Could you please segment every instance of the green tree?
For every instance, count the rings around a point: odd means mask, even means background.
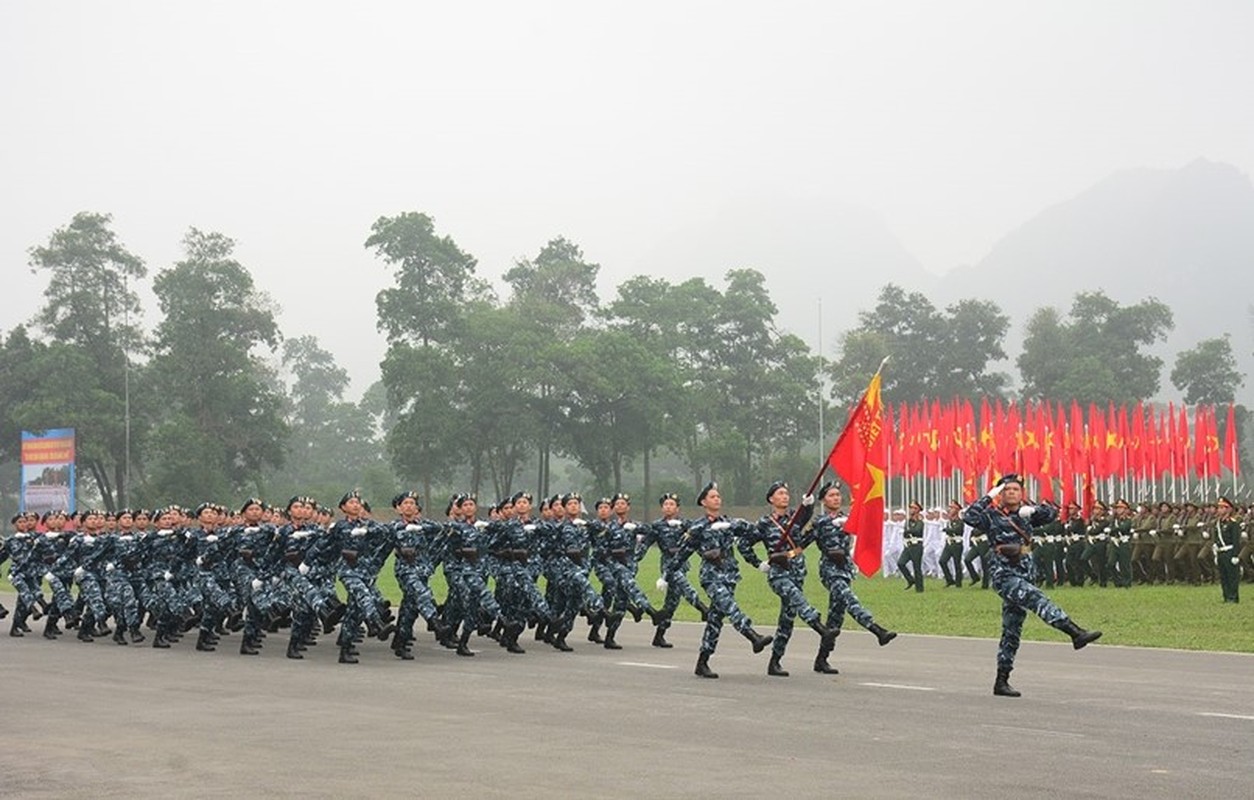
[[[1231,346],[1230,337],[1226,334],[1222,337],[1200,341],[1194,348],[1179,353],[1170,376],[1173,385],[1184,394],[1185,403],[1190,405],[1199,404],[1215,405],[1234,402],[1236,392],[1244,383]]]
[[[18,410],[24,425],[34,429],[75,426],[79,463],[91,477],[105,507],[111,509],[126,501],[128,449],[143,442],[147,415],[129,415],[133,423],[128,430],[126,409],[131,375],[130,354],[143,351],[142,336],[137,325],[139,302],[134,285],[146,275],[145,263],[122,245],[110,227],[111,215],[81,211],[65,226],[54,231],[47,244],[30,249],[30,266],[50,274],[44,305],[36,314],[35,323],[49,338],[48,362],[68,371],[56,373],[59,387],[42,386],[39,399]]]
[[[1152,397],[1159,389],[1162,360],[1143,350],[1164,339],[1173,326],[1172,312],[1167,306],[1151,297],[1131,306],[1121,306],[1101,292],[1077,293],[1067,319],[1063,319],[1052,309],[1039,309],[1029,320],[1023,352],[1017,360],[1025,397],[1036,399],[1076,400],[1081,402],[1127,404]]]
[[[239,491],[260,491],[263,473],[282,464],[289,430],[283,418],[284,399],[275,376],[261,357],[276,350],[280,337],[269,300],[256,291],[251,274],[233,257],[234,241],[219,233],[207,233],[191,228],[183,240],[185,258],[156,277],[154,288],[163,317],[156,329],[149,389],[160,397],[164,411],[153,433],[153,451],[146,488],[151,498],[224,499]]]

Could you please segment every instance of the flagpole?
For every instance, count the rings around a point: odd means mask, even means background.
[[[804,495],[812,495],[825,474],[831,458],[831,453],[835,453],[844,437],[849,434],[850,428],[847,424],[828,456],[828,457],[819,468]],[[797,508],[791,516],[787,525],[782,533],[782,538],[794,546],[791,537],[791,532],[802,511],[803,506],[799,503]],[[872,378],[872,382],[880,374],[889,357],[885,356]],[[866,394],[865,389],[854,409],[865,400]]]

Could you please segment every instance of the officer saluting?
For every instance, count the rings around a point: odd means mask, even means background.
[[[1058,516],[1056,507],[1023,505],[1023,483],[1018,475],[1010,474],[1000,479],[988,493],[970,506],[963,514],[964,523],[986,532],[990,544],[989,563],[992,587],[1002,599],[1002,635],[997,655],[998,668],[993,690],[994,695],[1016,697],[1021,693],[1009,686],[1008,677],[1013,668],[1023,623],[1029,609],[1048,624],[1070,636],[1077,651],[1103,635],[1100,631],[1086,631],[1080,628],[1031,581],[1032,567],[1030,552],[1034,529],[1049,523]],[[1000,496],[1000,505],[993,503]]]

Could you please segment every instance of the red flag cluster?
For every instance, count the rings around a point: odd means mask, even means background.
[[[887,407],[885,423],[889,477],[950,477],[957,471],[964,476],[966,500],[973,500],[988,478],[1013,471],[1037,479],[1041,499],[1072,501],[1077,476],[1090,480],[1133,478],[1154,481],[1165,477],[1218,477],[1222,468],[1237,473],[1239,465],[1233,407],[1229,405],[1222,446],[1214,406],[1196,406],[1193,411],[1170,404],[1166,408],[1098,406],[1044,402],[1023,404],[983,399],[978,414],[970,401],[929,401]],[[1056,499],[1054,481],[1060,481],[1066,496]]]

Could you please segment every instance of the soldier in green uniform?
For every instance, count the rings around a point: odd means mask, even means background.
[[[969,545],[964,555],[963,560],[971,581],[970,585],[982,584],[982,588],[988,589],[990,578],[988,567],[988,555],[990,548],[985,532],[979,531],[973,531],[969,541]],[[975,563],[979,561],[979,575],[977,576]]]
[[[909,503],[909,515],[903,531],[903,550],[896,565],[906,581],[906,589],[914,588],[918,592],[924,592],[922,565],[924,523],[921,516],[922,506],[916,500]]]
[[[1108,515],[1109,508],[1100,500],[1095,502],[1092,517],[1088,526],[1087,544],[1081,557],[1086,566],[1090,582],[1097,582],[1102,588],[1107,586],[1109,575],[1107,564],[1107,551],[1113,529],[1112,522]]]
[[[1036,566],[1037,580],[1049,588],[1054,588],[1056,584],[1062,584],[1065,579],[1065,572],[1058,569],[1058,555],[1065,545],[1063,541],[1065,532],[1064,524],[1056,517],[1040,527],[1034,541],[1038,543],[1032,555]]]
[[[954,587],[961,588],[963,581],[963,533],[965,525],[961,519],[961,506],[957,500],[951,500],[948,505],[948,520],[944,528],[945,544],[940,555],[940,567],[943,573],[946,587]]]
[[[1198,525],[1200,530],[1201,542],[1197,554],[1197,561],[1199,578],[1202,583],[1214,583],[1216,579],[1215,560],[1216,556],[1213,537],[1214,525],[1218,517],[1216,503],[1207,503],[1201,511]]]
[[[1148,534],[1153,543],[1153,547],[1150,559],[1150,568],[1151,580],[1155,583],[1168,583],[1174,579],[1174,557],[1176,542],[1172,527],[1176,514],[1170,503],[1164,501],[1159,503],[1152,519],[1152,527]]]
[[[1149,532],[1154,529],[1153,513],[1151,504],[1141,503],[1137,508],[1132,518],[1131,547],[1131,560],[1133,579],[1138,584],[1151,584],[1151,564],[1150,560],[1154,547],[1154,543]]]
[[[1217,515],[1214,525],[1215,534],[1214,541],[1218,569],[1224,603],[1239,603],[1240,563],[1238,555],[1238,547],[1240,543],[1241,526],[1234,516],[1235,507],[1231,500],[1222,496],[1217,503]]]
[[[1186,502],[1181,513],[1173,524],[1173,530],[1178,544],[1173,557],[1178,581],[1196,585],[1200,584],[1197,561],[1197,553],[1202,544],[1201,531],[1198,525],[1199,517],[1199,509],[1193,502]]]
[[[1110,526],[1110,540],[1107,546],[1107,557],[1106,568],[1116,588],[1130,588],[1132,584],[1131,540],[1132,532],[1131,507],[1127,500],[1120,498],[1115,501]]]
[[[1244,580],[1248,582],[1254,581],[1254,546],[1251,542],[1248,528],[1249,514],[1249,505],[1236,515],[1239,522],[1241,530],[1240,536],[1241,546],[1238,556],[1239,565],[1243,573]]]
[[[1081,507],[1076,501],[1070,501],[1067,506],[1067,521],[1065,526],[1066,544],[1066,569],[1069,581],[1072,586],[1081,587],[1085,584],[1086,576],[1086,566],[1083,555],[1087,545],[1087,523],[1083,516]]]

